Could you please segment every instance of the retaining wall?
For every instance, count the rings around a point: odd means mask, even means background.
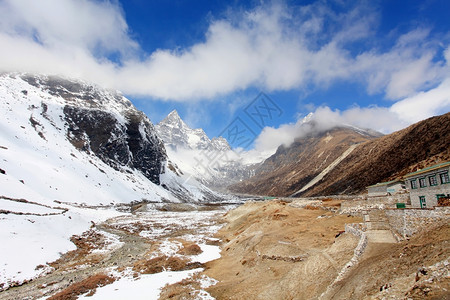
[[[418,232],[428,229],[432,226],[441,222],[450,222],[450,207],[437,207],[433,209],[418,209],[414,208],[404,209],[387,209],[385,212],[390,226],[393,231],[404,238],[409,237]]]

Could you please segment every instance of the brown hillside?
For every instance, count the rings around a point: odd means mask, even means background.
[[[350,146],[367,141],[374,137],[363,135],[349,128],[334,128],[334,129],[297,140],[289,147],[280,146],[275,154],[267,159],[256,171],[256,176],[230,187],[231,191],[255,194],[274,195],[289,195],[297,191],[299,187],[305,185],[317,175],[326,167],[344,153]]]
[[[235,185],[229,188],[234,192],[289,196],[299,190],[311,180],[353,144],[362,143],[315,185],[303,192],[301,196],[311,196],[361,192],[369,185],[388,180],[414,170],[449,158],[450,138],[450,113],[422,121],[392,134],[373,139],[364,136],[350,129],[335,129],[319,136],[299,140],[286,149],[282,147],[258,169],[256,175],[248,180]]]

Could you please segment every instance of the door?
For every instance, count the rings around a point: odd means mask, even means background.
[[[422,208],[426,208],[426,203],[425,196],[419,196],[420,203],[420,207]]]

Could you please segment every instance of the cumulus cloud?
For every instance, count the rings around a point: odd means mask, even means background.
[[[297,138],[301,138],[313,133],[326,131],[336,126],[343,125],[353,126],[364,129],[369,129],[388,134],[430,117],[450,112],[450,46],[444,52],[445,62],[441,62],[439,69],[435,68],[436,73],[429,71],[428,76],[438,76],[443,79],[437,86],[417,93],[403,93],[407,95],[412,94],[397,101],[389,107],[372,106],[364,107],[355,106],[343,111],[325,106],[315,109],[312,115],[305,118],[301,118],[295,123],[281,125],[277,128],[269,127],[264,128],[255,141],[255,150],[266,153],[273,153],[281,145],[290,146]],[[422,33],[415,32],[402,37],[398,43],[404,45],[416,38],[415,34],[423,37]],[[419,61],[418,66],[409,65],[406,69],[413,68],[411,74],[403,74],[408,78],[416,78],[421,72],[417,73],[413,71],[423,67]],[[398,78],[403,82],[407,82],[407,79]],[[394,81],[390,84],[401,84]],[[424,78],[430,78],[424,73]],[[311,124],[304,121],[312,121]],[[430,63],[425,64],[430,67]]]
[[[429,29],[418,29],[401,36],[393,47],[384,51],[376,49],[366,49],[354,56],[349,49],[353,42],[363,41],[371,37],[377,21],[377,12],[365,3],[347,4],[337,13],[320,1],[302,7],[290,7],[282,3],[258,6],[249,11],[235,13],[224,19],[218,19],[211,22],[204,41],[183,49],[160,49],[152,53],[145,53],[131,37],[123,12],[117,2],[84,0],[5,0],[0,3],[0,65],[3,70],[54,73],[83,78],[107,86],[119,89],[129,94],[144,95],[162,99],[183,101],[187,100],[210,99],[254,86],[263,88],[267,91],[296,89],[310,87],[321,88],[339,80],[362,81],[372,93],[385,92],[388,98],[397,99],[410,96],[424,88],[428,88],[441,82],[445,76],[442,62],[436,59],[436,45],[421,42],[429,36]]]
[[[437,87],[428,91],[420,93],[397,102],[391,106],[390,111],[398,115],[399,119],[406,123],[414,123],[432,116],[450,112],[450,78],[448,78]]]

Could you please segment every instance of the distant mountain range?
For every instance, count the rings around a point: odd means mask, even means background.
[[[313,196],[358,193],[364,191],[367,186],[399,177],[409,172],[443,161],[450,160],[450,113],[422,121],[407,128],[385,136],[369,131],[347,126],[338,127],[322,132],[316,132],[306,137],[297,139],[293,144],[288,147],[280,146],[275,154],[267,159],[255,171],[255,176],[228,187],[232,192],[279,196]]]
[[[168,116],[155,126],[159,136],[164,142],[171,163],[178,168],[182,172],[190,175],[197,180],[215,189],[223,189],[230,184],[250,177],[257,164],[246,162],[245,157],[242,153],[235,152],[230,146],[225,138],[221,137],[213,137],[211,140],[202,129],[192,129],[183,121],[175,109]]]

